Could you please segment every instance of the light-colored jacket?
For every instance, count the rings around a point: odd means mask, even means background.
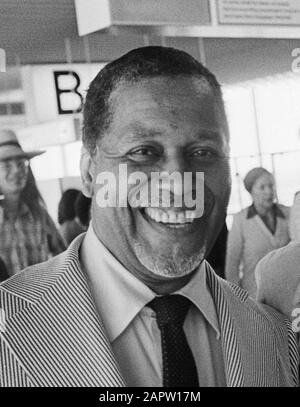
[[[114,356],[104,328],[96,309],[79,261],[79,249],[83,237],[79,236],[72,243],[67,251],[47,262],[29,268],[8,280],[0,285],[0,307],[2,311],[2,322],[0,332],[0,386],[76,386],[126,386]],[[209,286],[214,300],[219,321],[227,382],[228,386],[249,386],[253,387],[266,386],[298,386],[298,356],[295,338],[285,317],[268,307],[259,305],[251,299],[245,291],[221,279],[210,269],[207,274]]]
[[[234,216],[233,224],[228,236],[227,245],[225,274],[227,280],[239,286],[248,291],[249,295],[256,299],[257,286],[256,285],[254,271],[257,264],[266,254],[276,249],[284,246],[288,244],[290,240],[289,227],[289,208],[282,205],[276,205],[285,217],[276,217],[277,222],[275,234],[272,234],[258,214],[249,216],[249,208],[244,209]]]
[[[300,242],[300,192],[296,193],[293,205],[291,209],[290,220],[290,230],[291,240],[295,242]]]

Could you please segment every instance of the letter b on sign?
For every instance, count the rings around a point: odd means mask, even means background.
[[[73,71],[54,71],[54,77],[56,94],[58,111],[59,114],[68,114],[77,113],[81,111],[83,101],[83,97],[79,91],[80,83],[80,79],[77,73]]]

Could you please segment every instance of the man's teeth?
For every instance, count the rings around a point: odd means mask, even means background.
[[[170,210],[164,211],[160,209],[156,208],[145,208],[145,211],[148,216],[155,221],[158,222],[166,224],[181,224],[192,223],[196,216],[196,211],[193,210],[177,212]]]

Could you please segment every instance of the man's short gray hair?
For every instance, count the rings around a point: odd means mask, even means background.
[[[154,77],[170,77],[170,78],[191,76],[206,82],[215,96],[217,105],[225,125],[228,136],[226,117],[221,89],[220,85],[214,75],[198,61],[186,52],[172,48],[152,46],[135,49],[131,51],[119,58],[106,65],[97,75],[91,83],[89,87],[84,105],[83,116],[84,116],[83,127],[83,143],[86,149],[92,154],[95,152],[98,141],[109,128],[113,114],[110,102],[110,97],[113,91],[122,83],[135,83],[143,79]]]

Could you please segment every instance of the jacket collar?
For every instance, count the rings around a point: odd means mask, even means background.
[[[273,210],[276,217],[285,219],[285,215],[284,214],[280,208],[278,204],[274,203],[272,209]],[[257,215],[259,216],[259,215],[253,203],[248,209],[247,212],[247,219],[250,219]]]

